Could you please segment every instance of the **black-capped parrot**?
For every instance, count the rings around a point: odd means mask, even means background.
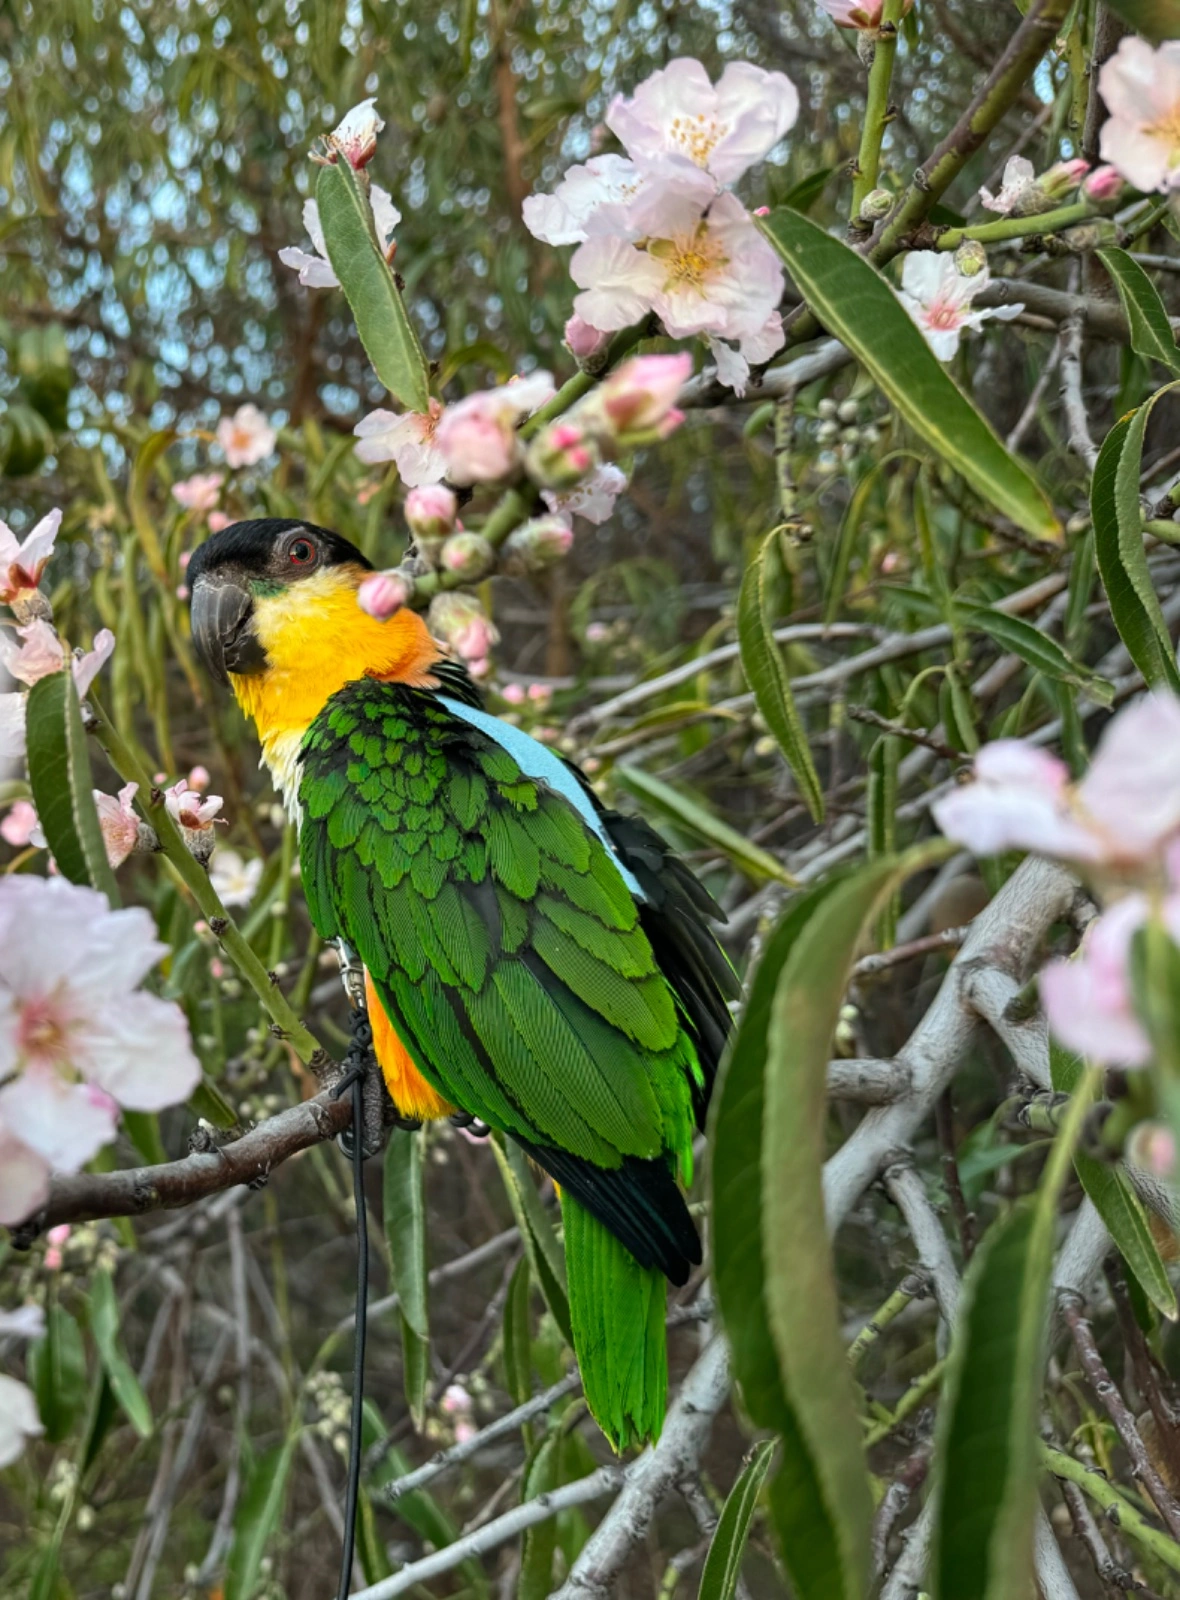
[[[645,822],[605,809],[577,768],[522,731],[488,713],[468,672],[433,639],[422,617],[406,607],[384,622],[362,612],[356,594],[371,565],[345,538],[304,522],[267,519],[240,522],[215,534],[196,551],[188,569],[194,642],[209,672],[229,686],[260,736],[264,761],[299,827],[301,874],[312,923],[323,939],[342,939],[363,961],[376,1056],[397,1113],[422,1121],[463,1111],[513,1140],[553,1179],[560,1192],[572,1331],[589,1407],[616,1451],[659,1435],[667,1397],[665,1277],[681,1286],[703,1254],[681,1187],[691,1181],[693,1131],[701,1127],[739,984],[709,925],[722,914],[694,876]]]

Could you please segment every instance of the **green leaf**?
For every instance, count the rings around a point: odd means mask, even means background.
[[[29,691],[27,706],[27,742],[29,777],[38,816],[51,851],[63,876],[75,884],[90,885],[104,893],[113,907],[119,906],[119,894],[106,852],[93,795],[93,782],[78,698],[71,671],[65,670],[41,678]]]
[[[225,1600],[251,1600],[258,1585],[262,1560],[269,1542],[280,1523],[296,1438],[291,1434],[284,1442],[259,1458],[250,1473],[235,1517],[234,1534],[227,1562]]]
[[[515,1594],[517,1600],[546,1600],[554,1591],[552,1571],[557,1539],[556,1518],[552,1518],[526,1531],[522,1544],[521,1565]],[[563,1439],[560,1430],[552,1430],[542,1439],[527,1465],[521,1489],[521,1501],[530,1500],[559,1486]]]
[[[46,1333],[30,1345],[28,1353],[29,1378],[47,1440],[51,1443],[59,1443],[69,1435],[86,1405],[87,1395],[86,1357],[83,1336],[76,1320],[52,1300],[46,1308]]]
[[[1140,264],[1123,249],[1112,248],[1096,252],[1118,289],[1130,330],[1132,349],[1149,359],[1153,359],[1170,368],[1173,372],[1180,373],[1180,353],[1167,311],[1155,286]]]
[[[1145,428],[1155,401],[1174,386],[1167,386],[1129,416],[1116,423],[1104,441],[1095,466],[1091,490],[1096,559],[1117,630],[1130,655],[1150,686],[1167,686],[1180,693],[1180,674],[1146,561],[1139,484]]]
[[[684,827],[727,855],[736,865],[753,877],[771,879],[792,886],[797,882],[773,856],[748,840],[695,800],[690,799],[671,785],[641,769],[628,766],[615,767],[615,777],[640,798],[648,801]]]
[[[124,1110],[121,1115],[122,1124],[137,1152],[145,1163],[153,1165],[166,1163],[168,1158],[160,1136],[158,1115],[153,1113]]]
[[[990,606],[956,599],[953,607],[968,629],[987,634],[1006,651],[1018,656],[1035,669],[1053,680],[1081,690],[1097,703],[1109,706],[1113,697],[1113,686],[1076,661],[1055,641],[1023,618],[999,611]]]
[[[1146,1211],[1123,1168],[1111,1165],[1078,1148],[1074,1156],[1075,1168],[1086,1192],[1098,1211],[1129,1270],[1147,1297],[1162,1315],[1173,1321],[1177,1316],[1177,1300],[1151,1230]],[[1072,1093],[1081,1081],[1084,1069],[1079,1058],[1051,1041],[1052,1082],[1056,1090]]]
[[[950,846],[936,840],[904,855],[873,862],[845,878],[819,903],[786,957],[775,991],[766,1037],[765,1102],[761,1134],[761,1182],[766,1308],[782,1385],[813,1466],[815,1483],[830,1520],[834,1559],[822,1587],[806,1591],[793,1570],[791,1541],[799,1536],[796,1495],[784,1493],[793,1441],[784,1438],[784,1464],[771,1487],[772,1510],[783,1541],[784,1558],[800,1592],[855,1597],[867,1593],[872,1509],[857,1403],[843,1347],[840,1312],[830,1249],[827,1245],[822,1180],[826,1141],[826,1067],[858,945],[868,924],[906,877],[948,854]]]
[[[811,755],[806,730],[798,712],[783,656],[773,636],[773,620],[768,602],[768,590],[774,590],[781,560],[778,531],[770,532],[744,574],[739,600],[737,620],[742,667],[759,709],[796,778],[802,796],[815,822],[824,819],[824,801],[822,787]]]
[[[775,1448],[774,1440],[763,1440],[754,1446],[726,1501],[705,1562],[697,1600],[733,1600],[758,1496],[769,1469]]]
[[[573,1345],[565,1274],[564,1251],[541,1200],[524,1154],[514,1142],[493,1133],[491,1144],[517,1224],[520,1229],[531,1271],[562,1335],[572,1349]]]
[[[131,1424],[141,1438],[150,1437],[153,1427],[152,1414],[148,1400],[125,1354],[119,1335],[119,1312],[112,1278],[106,1268],[98,1268],[92,1277],[89,1302],[90,1326],[102,1364],[115,1396]]]
[[[428,411],[429,381],[427,362],[395,278],[376,237],[369,200],[362,181],[345,160],[322,166],[316,185],[316,199],[328,257],[348,301],[360,338],[380,380],[406,408],[419,413]]]
[[[525,1403],[531,1395],[530,1366],[530,1297],[531,1281],[527,1254],[518,1262],[510,1282],[506,1303],[502,1339],[502,1347],[507,1391],[517,1406]]]
[[[142,551],[154,576],[161,581],[167,581],[167,566],[156,528],[157,519],[150,501],[150,485],[152,476],[162,457],[177,436],[174,430],[164,429],[151,433],[137,451],[131,470],[128,488],[128,509]]]
[[[1142,34],[1154,42],[1180,37],[1180,0],[1108,0],[1109,8],[1124,20],[1136,32]]]
[[[862,256],[795,211],[781,210],[756,220],[822,324],[853,353],[910,426],[982,496],[1034,537],[1058,541],[1061,530],[1050,502],[1027,468],[1008,452],[992,428],[948,375],[884,278]]]
[[[937,1518],[931,1567],[932,1591],[937,1600],[1005,1600],[1031,1592],[1034,1524],[1039,1455],[1038,1425],[1047,1341],[1047,1304],[1059,1200],[1081,1125],[1097,1088],[1098,1074],[1090,1071],[1079,1085],[1051,1151],[1036,1196],[1018,1203],[988,1231],[966,1274],[938,1424]]]
[[[425,1210],[423,1198],[422,1139],[419,1134],[396,1128],[390,1136],[384,1163],[384,1229],[389,1251],[391,1278],[398,1296],[403,1349],[403,1370],[406,1395],[416,1427],[421,1427],[425,1413],[425,1394],[429,1371],[429,1333]]]

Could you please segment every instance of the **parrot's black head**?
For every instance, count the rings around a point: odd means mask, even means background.
[[[266,608],[297,585],[307,585],[326,596],[345,587],[354,591],[372,564],[344,537],[301,520],[276,518],[240,521],[213,535],[195,551],[187,570],[194,644],[209,673],[226,684],[230,673],[243,676],[265,672],[269,654],[259,626],[259,606]]]

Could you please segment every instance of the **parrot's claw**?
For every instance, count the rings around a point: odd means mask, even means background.
[[[350,1024],[351,1042],[341,1064],[342,1072],[333,1089],[334,1096],[338,1098],[360,1083],[363,1109],[362,1134],[362,1157],[366,1160],[379,1153],[384,1147],[392,1106],[374,1056],[372,1030],[363,1008],[357,1008],[351,1013]],[[337,1136],[338,1146],[350,1161],[354,1154],[354,1129],[352,1125]]]

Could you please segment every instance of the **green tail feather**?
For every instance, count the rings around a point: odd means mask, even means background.
[[[662,1272],[641,1267],[609,1230],[574,1199],[563,1193],[562,1200],[567,1275],[572,1329],[588,1407],[615,1451],[658,1438],[664,1418],[667,1394],[666,1285]]]

